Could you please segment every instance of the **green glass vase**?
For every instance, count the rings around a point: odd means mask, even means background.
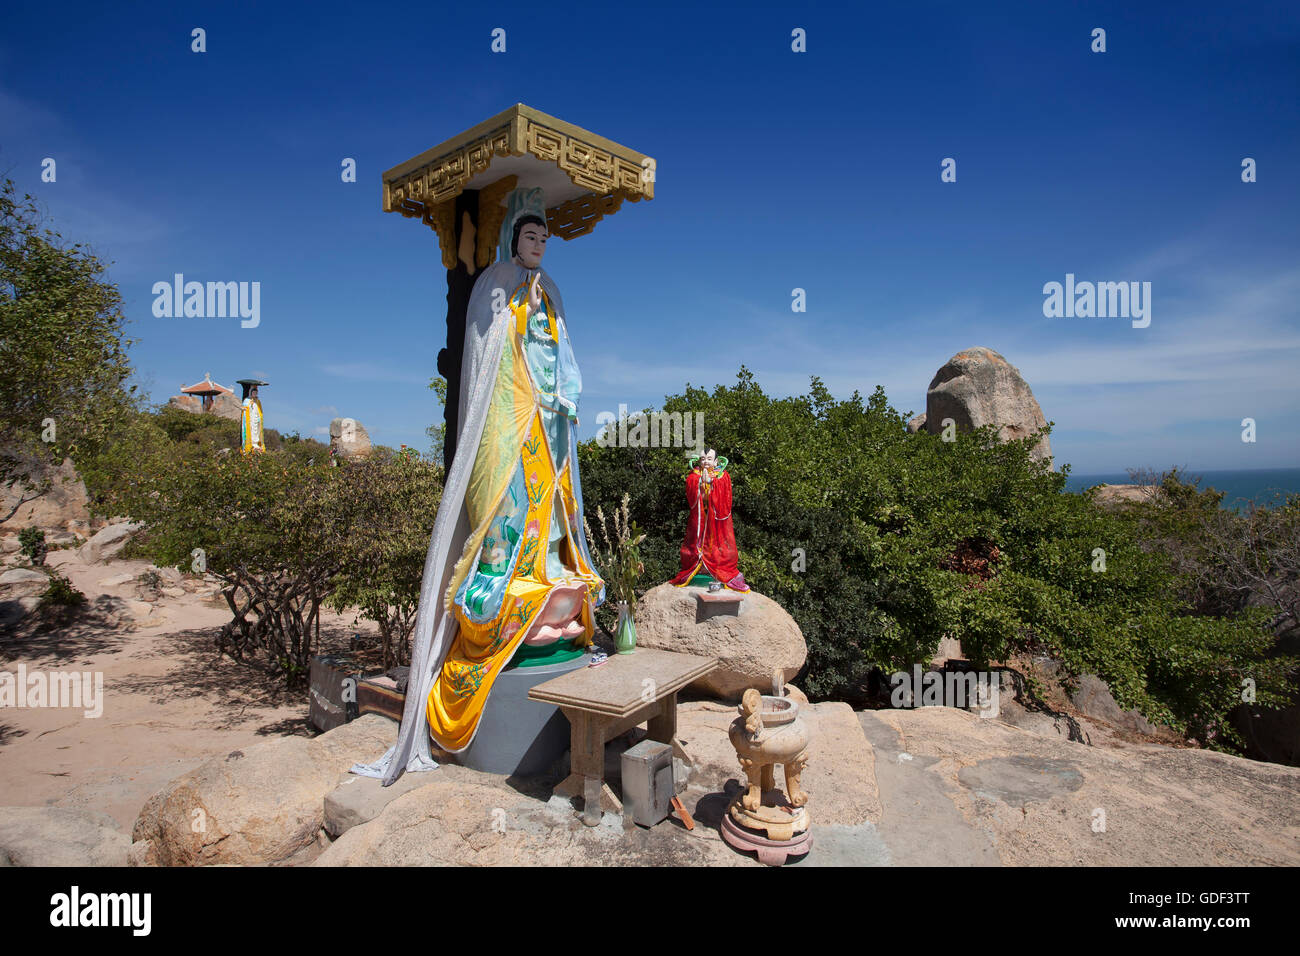
[[[634,617],[632,611],[626,602],[619,602],[619,617],[616,632],[616,652],[620,654],[632,653],[636,646],[636,637]]]

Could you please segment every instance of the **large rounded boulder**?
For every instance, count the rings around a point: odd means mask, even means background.
[[[745,593],[739,605],[701,601],[704,588],[678,587],[666,583],[649,590],[638,603],[635,614],[637,645],[719,659],[719,667],[690,686],[695,690],[724,701],[736,702],[750,686],[770,693],[774,670],[781,669],[787,682],[796,676],[807,659],[807,647],[797,622],[776,602],[755,591]],[[727,596],[741,597],[734,592],[724,592]]]
[[[945,419],[951,419],[958,430],[965,431],[991,424],[997,428],[999,440],[1004,441],[1026,438],[1046,425],[1046,419],[1029,386],[1016,368],[997,352],[983,347],[972,347],[957,353],[935,375],[929,386],[924,420],[908,423],[914,431],[922,427],[935,434],[943,434]],[[1052,458],[1049,439],[1045,436],[1033,447],[1033,457],[1039,460]]]

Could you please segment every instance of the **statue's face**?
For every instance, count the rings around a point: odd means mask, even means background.
[[[543,257],[548,236],[548,232],[545,227],[534,223],[528,223],[521,228],[516,246],[517,250],[517,258],[524,267],[530,269],[535,269],[539,267]]]
[[[258,399],[259,394],[257,386],[253,386],[250,390],[250,398],[255,400]]]
[[[717,464],[716,452],[710,451],[703,456],[700,461],[701,467],[716,468]]]

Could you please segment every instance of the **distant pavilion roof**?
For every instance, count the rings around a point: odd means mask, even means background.
[[[495,255],[506,195],[515,188],[542,187],[547,204],[546,216],[549,232],[566,240],[591,231],[600,219],[617,211],[624,200],[654,199],[655,163],[654,159],[519,102],[503,112],[383,173],[383,210],[422,220],[438,234],[444,267],[455,269],[458,255],[455,214],[456,199],[465,189],[478,190],[478,224],[474,256],[479,269],[491,264]]]
[[[181,392],[185,394],[205,396],[205,395],[234,394],[233,390],[214,382],[210,378],[210,373],[205,373],[204,380],[194,385],[182,387]]]

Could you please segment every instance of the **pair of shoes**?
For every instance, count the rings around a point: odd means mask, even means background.
[[[590,667],[595,667],[605,663],[608,659],[607,653],[603,650],[595,650],[591,656],[591,660],[588,665]]]

